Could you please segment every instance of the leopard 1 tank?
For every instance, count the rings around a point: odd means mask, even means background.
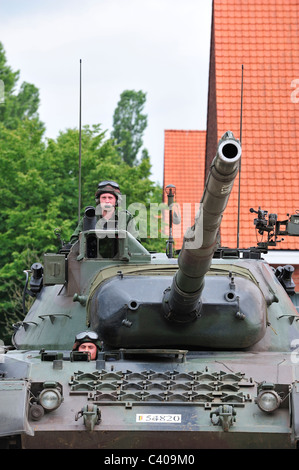
[[[221,139],[207,179],[199,210],[193,226],[187,230],[178,259],[147,251],[132,235],[124,230],[99,230],[89,222],[76,243],[53,254],[45,253],[43,264],[35,263],[31,268],[26,290],[35,296],[35,301],[23,321],[14,326],[12,344],[0,358],[0,441],[2,447],[43,448],[162,449],[179,452],[184,449],[213,448],[297,448],[299,436],[299,372],[297,350],[299,343],[298,315],[288,293],[270,265],[263,258],[260,249],[229,249],[219,246],[219,232],[222,217],[238,171],[241,154],[241,143],[228,131]],[[74,345],[82,340],[97,344],[96,359],[88,352],[78,351]],[[93,209],[88,207],[89,220]]]

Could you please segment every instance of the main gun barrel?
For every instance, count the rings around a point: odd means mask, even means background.
[[[186,231],[178,262],[179,268],[173,279],[171,287],[165,291],[163,302],[165,317],[169,320],[181,322],[191,321],[199,316],[201,305],[200,299],[204,284],[204,277],[210,267],[214,253],[218,245],[219,231],[223,213],[226,207],[238,171],[241,154],[241,146],[239,141],[235,139],[233,133],[229,131],[220,138],[216,155],[211,165],[201,201],[199,212],[196,216],[194,225]]]

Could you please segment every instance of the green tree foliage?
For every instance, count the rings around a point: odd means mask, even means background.
[[[22,83],[17,94],[16,92],[17,84],[19,80],[20,72],[18,71],[12,71],[11,67],[8,66],[6,62],[6,55],[2,44],[0,41],[0,78],[4,84],[4,102],[0,107],[0,121],[9,129],[15,129],[18,125],[19,120],[23,120],[26,118],[33,118],[38,119],[39,95],[38,89],[32,84],[25,82]],[[38,124],[42,127],[42,123]]]
[[[123,161],[132,167],[137,161],[139,152],[143,144],[142,136],[147,126],[147,115],[143,114],[142,113],[146,100],[146,95],[143,91],[125,90],[121,95],[113,116],[113,129],[111,136],[115,141]]]

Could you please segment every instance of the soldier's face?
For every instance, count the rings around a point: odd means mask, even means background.
[[[112,194],[108,193],[104,193],[100,195],[100,204],[102,209],[110,212],[114,210],[116,202],[116,197]]]
[[[90,353],[90,359],[95,361],[97,353],[97,348],[95,344],[86,342],[87,343],[83,343],[79,346],[78,351],[83,352]]]

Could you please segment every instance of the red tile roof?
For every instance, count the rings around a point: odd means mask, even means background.
[[[264,209],[278,214],[280,220],[285,219],[287,213],[294,213],[299,207],[299,67],[299,0],[214,0],[211,51],[210,86],[209,102],[216,100],[215,114],[210,116],[210,123],[217,122],[217,142],[214,135],[214,150],[218,140],[225,131],[230,130],[239,138],[240,130],[240,106],[242,63],[244,70],[243,120],[242,145],[240,241],[240,247],[248,247],[257,244],[253,222],[254,216],[248,212],[251,207]],[[222,245],[236,247],[238,186],[236,181],[221,227],[221,237]],[[299,237],[285,237],[285,241],[277,246],[281,249],[299,249]],[[209,163],[214,155],[210,147],[207,156]],[[208,138],[213,134],[208,124],[207,132]]]
[[[245,248],[256,245],[257,240],[253,222],[255,216],[249,213],[249,209],[259,207],[272,213],[277,213],[279,220],[285,220],[287,215],[295,212],[299,207],[299,38],[299,0],[214,0],[213,8],[207,126],[207,134],[203,131],[165,131],[165,142],[164,185],[175,184],[177,188],[177,200],[181,205],[186,202],[195,204],[200,202],[204,180],[204,173],[214,158],[218,141],[225,131],[232,130],[238,139],[240,135],[240,116],[242,64],[244,70],[241,188],[240,233],[240,247]],[[236,180],[232,194],[223,218],[221,229],[221,241],[223,246],[235,247],[237,243],[238,181]],[[285,237],[285,241],[278,244],[277,249],[299,249],[299,237]],[[183,223],[180,235],[175,232],[176,248],[180,248],[187,223]],[[204,155],[207,159],[204,166]]]
[[[202,195],[204,184],[205,155],[206,139],[206,132],[195,130],[166,130],[164,137],[164,188],[169,184],[174,184],[176,187],[176,200],[180,206],[182,217],[182,224],[173,226],[175,242],[175,249],[181,248],[184,233],[187,227],[193,224],[193,219],[196,209],[195,205],[199,203]],[[188,208],[190,208],[192,218],[188,217]]]

